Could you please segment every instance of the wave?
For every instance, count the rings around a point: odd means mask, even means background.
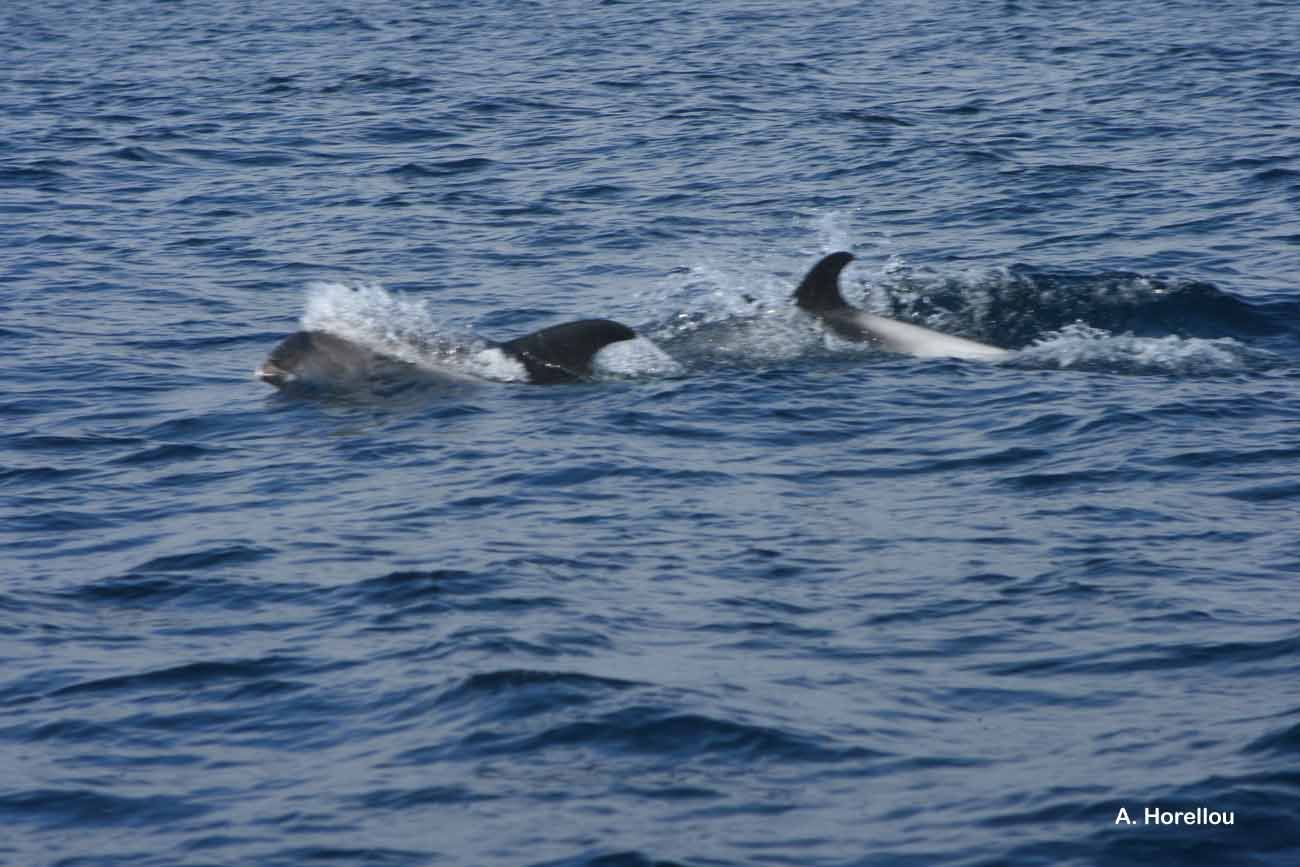
[[[896,261],[889,264],[876,285],[884,300],[882,313],[900,318],[921,319],[933,327],[945,324],[978,328],[983,338],[1012,347],[1024,346],[1068,325],[1082,323],[1099,330],[1153,337],[1247,338],[1300,332],[1300,305],[1290,311],[1289,324],[1284,310],[1261,309],[1206,282],[1168,279],[1127,272],[1072,273],[1047,271],[1021,265],[966,271],[956,275],[944,275],[925,269],[914,269]]]
[[[1130,333],[1118,335],[1080,323],[1074,323],[1040,338],[1019,353],[1014,363],[1018,365],[1092,370],[1117,373],[1165,373],[1206,374],[1221,373],[1245,368],[1252,362],[1248,348],[1231,338],[1209,339],[1176,337],[1139,337]]]

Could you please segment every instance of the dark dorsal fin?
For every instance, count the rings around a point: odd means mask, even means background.
[[[815,312],[821,312],[849,306],[840,293],[838,282],[840,273],[847,264],[853,260],[853,255],[847,252],[835,252],[824,257],[807,273],[794,294],[798,307]]]
[[[579,380],[590,376],[593,356],[610,343],[637,338],[636,332],[621,323],[604,319],[588,319],[552,326],[501,344],[498,348],[523,363],[528,372],[531,382],[546,384]]]

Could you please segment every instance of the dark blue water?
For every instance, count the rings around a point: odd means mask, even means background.
[[[1289,2],[474,3],[17,2],[0,10],[0,371],[0,862],[17,865],[1067,865],[1300,864],[1300,281],[1300,13]],[[306,323],[384,346],[500,338],[586,315],[632,322],[680,364],[554,388],[491,381],[281,396],[250,375],[278,339]],[[890,356],[834,341],[790,309],[789,292],[818,255],[854,250],[845,292],[874,311],[1018,351],[1000,364]],[[1147,825],[1146,808],[1231,813],[1232,825]]]

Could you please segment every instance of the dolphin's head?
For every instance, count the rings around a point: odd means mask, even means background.
[[[372,352],[348,340],[320,331],[299,331],[284,339],[255,371],[256,378],[278,388],[300,385],[312,387],[345,387],[365,379],[371,372],[375,357]]]

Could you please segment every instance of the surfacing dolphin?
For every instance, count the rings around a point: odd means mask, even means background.
[[[372,351],[344,338],[319,330],[296,332],[281,341],[255,371],[256,378],[278,388],[298,386],[348,388],[357,386],[390,370],[400,370],[409,365]]]
[[[922,358],[948,357],[977,360],[999,360],[1011,356],[1010,351],[971,340],[944,334],[911,324],[872,314],[848,304],[839,290],[839,274],[854,257],[848,252],[835,252],[824,257],[808,272],[794,293],[798,307],[814,315],[839,337]]]
[[[278,388],[294,386],[323,387],[352,387],[394,371],[418,371],[421,367],[377,352],[345,338],[322,331],[298,331],[284,339],[255,371],[256,378]],[[519,365],[529,383],[550,384],[585,380],[593,375],[592,361],[601,350],[613,343],[638,338],[637,332],[625,325],[607,319],[587,319],[554,326],[487,348],[484,352],[495,352]],[[444,371],[452,379],[473,379],[468,375]]]

